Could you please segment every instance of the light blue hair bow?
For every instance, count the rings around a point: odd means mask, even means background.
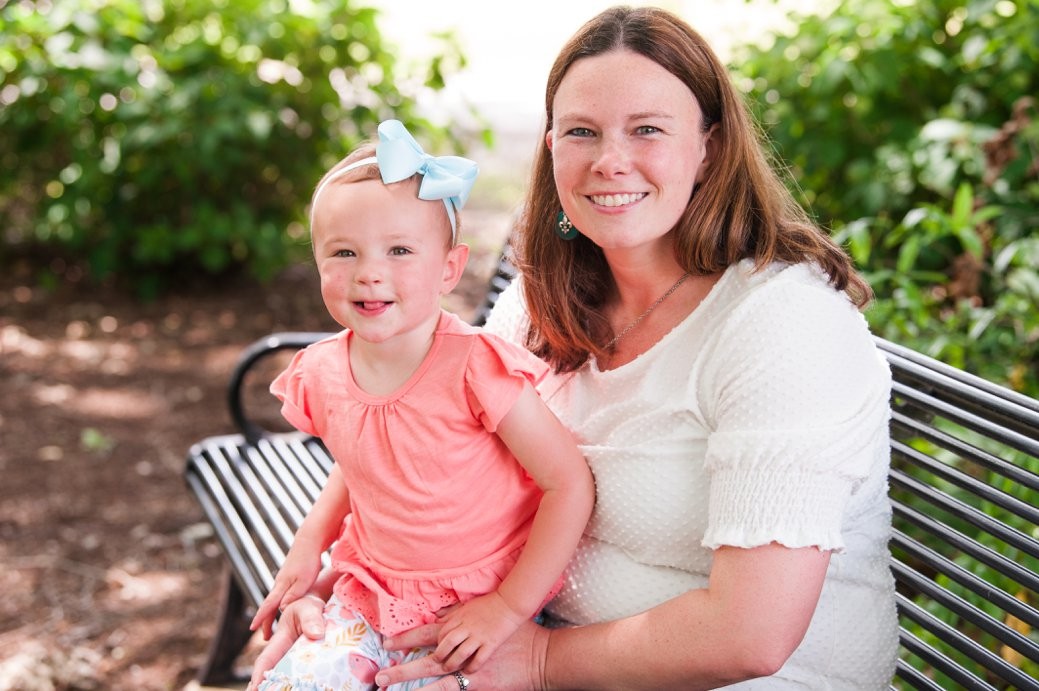
[[[381,123],[378,128],[379,141],[376,148],[376,156],[383,182],[388,184],[406,179],[417,173],[422,176],[418,197],[424,200],[443,200],[452,225],[453,237],[456,230],[456,210],[460,210],[467,201],[478,173],[478,166],[474,161],[458,156],[433,156],[426,154],[399,120],[388,120]]]
[[[443,200],[452,226],[452,243],[456,240],[457,227],[456,214],[466,203],[478,173],[478,166],[474,161],[458,156],[433,156],[426,154],[401,122],[397,120],[388,120],[381,123],[378,128],[379,141],[376,146],[376,156],[364,158],[337,170],[323,180],[314,193],[311,204],[311,225],[313,225],[313,211],[320,194],[328,184],[349,172],[362,166],[377,163],[383,183],[388,184],[404,180],[417,173],[422,176],[418,196],[421,200]]]

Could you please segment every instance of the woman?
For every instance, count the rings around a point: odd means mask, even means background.
[[[659,9],[611,8],[590,21],[566,44],[548,76],[546,135],[535,164],[517,248],[523,276],[500,300],[488,328],[520,340],[551,364],[558,374],[540,389],[554,411],[575,434],[596,477],[596,506],[563,590],[547,610],[553,629],[527,624],[477,672],[442,678],[429,689],[702,689],[736,684],[737,689],[884,689],[891,679],[897,646],[897,626],[887,547],[891,515],[886,492],[890,376],[858,310],[871,294],[840,248],[810,222],[771,169],[738,93],[707,43],[680,19]],[[437,675],[436,661],[426,658],[379,673],[379,684]],[[435,623],[388,642],[402,648],[435,641]],[[291,638],[310,614],[294,610],[285,637]]]

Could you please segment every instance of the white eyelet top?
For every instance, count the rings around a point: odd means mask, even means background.
[[[897,647],[897,622],[888,552],[891,514],[887,491],[890,372],[857,308],[812,265],[772,265],[757,273],[749,260],[730,267],[698,308],[648,351],[615,370],[600,371],[592,360],[575,373],[548,377],[539,388],[555,413],[573,431],[595,476],[597,496],[595,509],[560,595],[549,606],[550,615],[571,624],[586,624],[636,614],[687,591],[706,586],[714,549],[722,545],[753,547],[775,542],[791,547],[814,546],[833,551],[822,594],[804,641],[776,676],[726,687],[734,689],[887,689],[893,673]],[[528,323],[518,280],[500,298],[486,328],[521,343]]]

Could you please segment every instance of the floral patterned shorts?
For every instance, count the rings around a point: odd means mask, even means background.
[[[258,691],[371,691],[377,688],[374,680],[378,670],[426,656],[433,651],[432,647],[413,648],[407,651],[387,651],[382,647],[383,636],[370,626],[359,614],[346,612],[337,597],[333,594],[324,609],[325,635],[323,640],[312,640],[305,637],[299,638],[259,685]],[[388,688],[393,691],[409,691],[434,682],[436,677],[394,685]]]

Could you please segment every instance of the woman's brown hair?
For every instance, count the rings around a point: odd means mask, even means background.
[[[873,297],[869,285],[855,271],[847,254],[797,204],[766,156],[762,138],[726,70],[705,40],[682,20],[662,9],[614,7],[589,20],[565,45],[550,70],[545,97],[545,134],[552,130],[554,96],[571,65],[579,59],[625,49],[650,58],[688,86],[702,111],[704,132],[715,126],[713,159],[673,231],[676,259],[689,272],[702,275],[719,272],[744,259],[752,259],[759,269],[774,261],[789,263],[814,262],[826,273],[833,288],[845,291],[860,308]],[[561,207],[554,182],[551,155],[543,136],[535,156],[527,199],[518,226],[517,261],[524,276],[524,289],[531,320],[527,346],[561,372],[576,370],[593,354],[600,354],[611,333],[602,309],[614,282],[601,250],[584,236],[565,242],[554,233],[557,214]]]

